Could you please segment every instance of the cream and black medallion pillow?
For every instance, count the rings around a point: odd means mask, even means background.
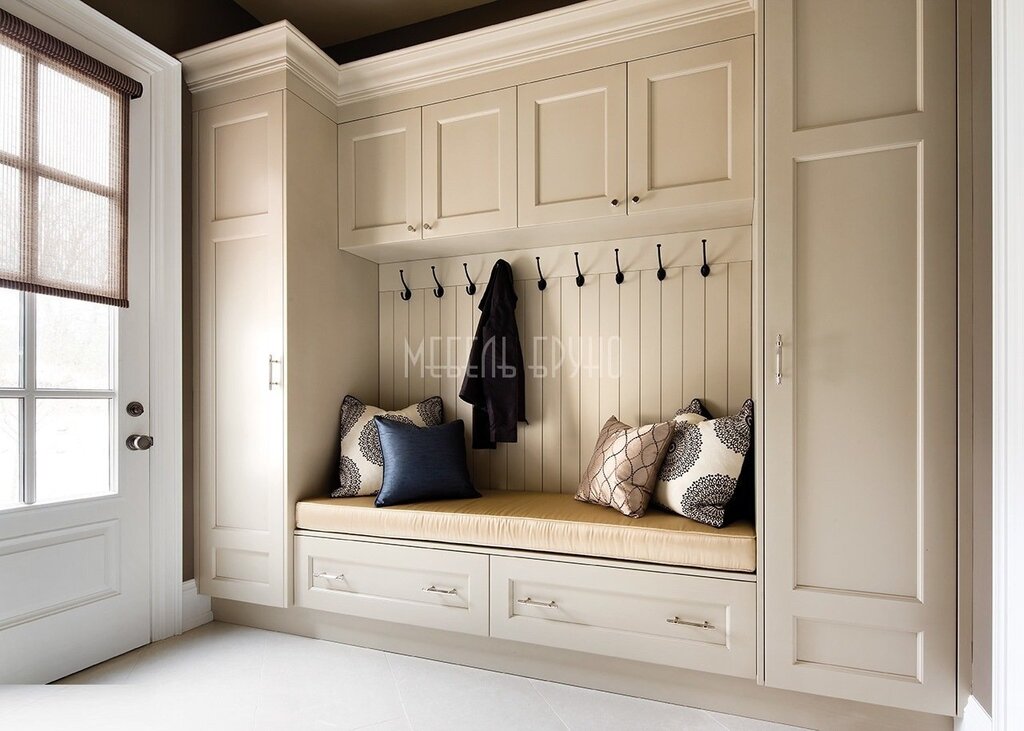
[[[331,492],[332,497],[345,497],[376,494],[382,486],[384,462],[378,430],[374,421],[375,416],[420,427],[440,425],[444,423],[443,403],[440,396],[435,396],[397,411],[387,412],[376,407],[367,405],[349,394],[342,402],[340,421],[340,443],[339,486]]]
[[[706,419],[688,407],[677,412],[675,433],[660,471],[654,490],[654,499],[657,504],[686,517],[716,527],[722,527],[726,505],[735,493],[746,454],[750,448],[753,432],[753,401],[747,400],[737,414],[719,419]]]
[[[659,469],[674,432],[674,422],[659,423],[633,428],[613,417],[609,418],[600,432],[593,455],[580,483],[575,498],[581,501],[612,507],[629,517],[641,517],[646,511]]]

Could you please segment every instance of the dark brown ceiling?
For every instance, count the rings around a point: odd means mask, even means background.
[[[557,8],[575,4],[579,0],[495,0],[488,3],[445,15],[332,46],[323,49],[340,64],[478,29]]]
[[[84,0],[87,4],[169,54],[174,54],[258,27],[263,24],[232,0],[166,0],[162,2],[140,2],[136,0]],[[398,27],[372,35],[344,42],[323,49],[340,64],[470,31],[572,4],[578,0],[495,0],[446,15]],[[387,12],[387,3],[381,3],[382,12]]]

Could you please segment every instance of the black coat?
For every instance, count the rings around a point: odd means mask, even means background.
[[[476,334],[471,348],[465,377],[459,395],[462,400],[473,405],[472,446],[476,449],[494,449],[497,442],[517,442],[517,421],[525,421],[525,373],[522,350],[515,315],[517,301],[511,265],[506,261],[498,260],[493,267],[488,284],[479,305],[480,317]]]

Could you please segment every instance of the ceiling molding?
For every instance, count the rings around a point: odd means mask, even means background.
[[[588,1],[339,66],[288,21],[282,21],[180,54],[189,87],[194,93],[288,69],[339,106],[416,89],[551,58],[648,35],[753,11],[753,0],[588,0]]]

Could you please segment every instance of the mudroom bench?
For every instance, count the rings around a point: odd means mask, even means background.
[[[675,515],[653,511],[635,520],[603,508],[578,502],[567,494],[485,490],[481,498],[374,508],[372,497],[303,500],[296,505],[295,560],[295,605],[306,608],[569,649],[750,678],[755,676],[756,540],[752,523],[739,521],[719,530]]]

